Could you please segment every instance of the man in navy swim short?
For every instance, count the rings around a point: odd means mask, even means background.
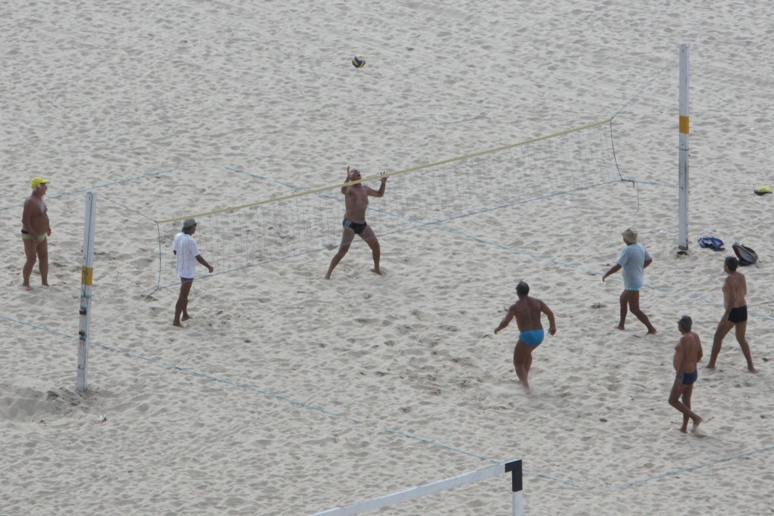
[[[519,300],[510,307],[507,314],[498,327],[494,330],[495,334],[509,325],[511,321],[515,316],[520,333],[514,352],[514,365],[516,373],[525,390],[529,393],[528,375],[532,361],[532,351],[540,345],[544,338],[544,332],[541,320],[541,313],[545,313],[549,321],[549,335],[555,335],[556,329],[554,315],[544,302],[536,298],[528,296],[529,290],[528,284],[522,280],[516,287]]]
[[[727,275],[723,288],[725,312],[718,325],[714,337],[711,355],[707,368],[714,370],[724,337],[735,327],[736,338],[739,343],[746,360],[750,372],[756,372],[752,361],[750,347],[746,340],[747,308],[745,299],[746,293],[746,280],[744,275],[736,270],[740,264],[736,257],[726,257],[724,264],[724,270]]]
[[[689,419],[693,420],[692,432],[696,433],[702,419],[691,410],[691,398],[693,385],[697,378],[697,364],[701,361],[703,354],[699,335],[692,331],[692,319],[688,316],[683,316],[678,322],[678,328],[682,336],[675,350],[675,354],[673,358],[673,365],[676,371],[676,377],[669,398],[669,404],[678,410],[683,414],[683,424],[679,431],[686,433]]]
[[[340,191],[345,195],[345,213],[343,223],[343,231],[342,240],[337,253],[332,259],[327,272],[325,278],[330,279],[332,272],[347,253],[355,235],[359,235],[371,247],[374,264],[373,272],[380,275],[384,275],[380,268],[380,246],[373,230],[366,222],[365,215],[369,200],[369,196],[380,198],[384,195],[388,176],[382,174],[380,187],[378,191],[364,185],[360,182],[362,178],[360,170],[347,168],[347,176],[346,183],[355,182],[354,184],[343,186]]]

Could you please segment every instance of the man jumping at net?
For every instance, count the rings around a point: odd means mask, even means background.
[[[347,253],[355,235],[359,235],[371,247],[374,263],[374,273],[384,275],[380,268],[380,247],[374,232],[367,224],[365,218],[369,196],[381,198],[384,194],[388,177],[382,173],[380,189],[377,191],[360,183],[343,186],[340,191],[345,195],[345,213],[343,223],[343,231],[342,240],[337,253],[332,259],[325,278],[330,280],[333,270]],[[347,168],[347,176],[346,183],[362,180],[360,170]]]
[[[544,338],[544,332],[541,320],[541,313],[546,314],[549,322],[549,335],[555,335],[556,331],[554,315],[544,302],[536,298],[528,296],[530,286],[522,280],[516,287],[518,301],[511,306],[505,317],[494,331],[495,335],[507,326],[515,316],[520,333],[514,352],[513,360],[516,373],[525,390],[529,393],[530,391],[528,380],[528,376],[532,361],[532,353],[542,342]]]

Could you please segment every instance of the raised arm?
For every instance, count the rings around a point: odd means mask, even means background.
[[[349,183],[352,179],[350,171],[350,166],[348,166],[347,169],[347,176],[345,182],[345,183]],[[341,189],[341,193],[346,195],[348,192],[350,188],[350,186],[346,185],[348,186],[343,186]]]
[[[495,335],[496,334],[503,329],[508,326],[511,321],[515,315],[515,305],[512,305],[506,315],[503,319],[498,327],[494,331]]]
[[[379,190],[377,191],[367,186],[367,194],[370,196],[376,197],[378,198],[383,196],[385,192],[387,179],[386,173],[382,173],[380,178],[381,184]]]
[[[549,321],[549,334],[553,336],[556,332],[555,318],[553,313],[547,306],[543,301],[540,301],[540,308],[542,312],[546,315]]]

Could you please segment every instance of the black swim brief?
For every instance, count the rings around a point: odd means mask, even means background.
[[[692,385],[697,379],[698,375],[697,371],[692,372],[694,373],[686,374],[682,374],[680,377],[680,383],[684,385]]]
[[[367,227],[367,222],[359,223],[353,222],[347,219],[343,219],[343,226],[351,228],[357,235],[361,234],[363,230]]]
[[[739,307],[733,308],[730,312],[728,318],[729,321],[736,324],[742,322],[747,321],[747,309],[746,305]]]

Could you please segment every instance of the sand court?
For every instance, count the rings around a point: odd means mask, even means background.
[[[769,182],[771,42],[767,35],[771,7],[761,2],[684,7],[486,1],[475,4],[411,2],[257,5],[240,2],[166,4],[105,2],[99,5],[12,2],[0,25],[6,35],[1,175],[6,188],[0,207],[5,293],[0,302],[0,424],[4,438],[0,503],[8,511],[29,514],[80,512],[107,514],[308,514],[437,480],[517,457],[524,458],[526,514],[712,513],[759,514],[769,510],[774,442],[770,337],[774,316],[767,269],[773,250],[764,222],[773,196],[755,197],[751,190]],[[617,164],[624,181],[380,236],[384,277],[374,276],[368,246],[357,240],[328,283],[323,277],[334,250],[322,250],[210,277],[202,267],[193,287],[186,330],[171,327],[177,288],[159,289],[159,233],[162,237],[162,271],[169,277],[172,265],[168,242],[177,221],[158,229],[153,221],[243,204],[343,181],[347,164],[359,166],[368,177],[534,138],[609,118],[626,104],[612,124]],[[763,262],[746,269],[750,318],[747,332],[758,374],[750,375],[732,333],[726,339],[714,373],[700,369],[692,404],[705,421],[703,439],[679,433],[680,414],[667,404],[679,316],[690,314],[708,356],[722,308],[722,261],[736,240],[755,248]],[[518,385],[511,363],[516,327],[492,335],[523,278],[557,315],[558,333],[535,350],[528,397]],[[31,176],[53,179],[46,199],[52,223],[50,289],[19,289],[22,255],[18,223]],[[74,394],[84,194],[78,190],[94,187],[98,197],[90,392]],[[677,66],[672,61],[681,42],[691,44],[691,253],[677,256]],[[655,261],[646,273],[640,304],[660,333],[652,338],[630,314],[625,333],[616,331],[621,274],[599,281],[623,248],[620,232],[633,225]],[[507,514],[509,480],[502,477],[385,510],[385,514]],[[216,256],[230,227],[213,225],[204,217],[196,237],[218,273],[238,263]],[[384,212],[413,179],[407,174],[389,179],[385,198],[373,200],[368,217],[378,235],[390,225]],[[301,221],[330,217],[330,234],[317,247],[339,243],[343,204],[331,198],[330,213],[309,212]],[[726,253],[699,249],[695,239],[708,234],[724,240]],[[477,186],[484,199],[503,185],[489,180]],[[570,179],[550,184],[551,192],[575,189]],[[443,177],[417,191],[442,192]],[[355,53],[367,59],[361,70],[349,64]],[[465,207],[465,196],[447,200],[448,207]]]

